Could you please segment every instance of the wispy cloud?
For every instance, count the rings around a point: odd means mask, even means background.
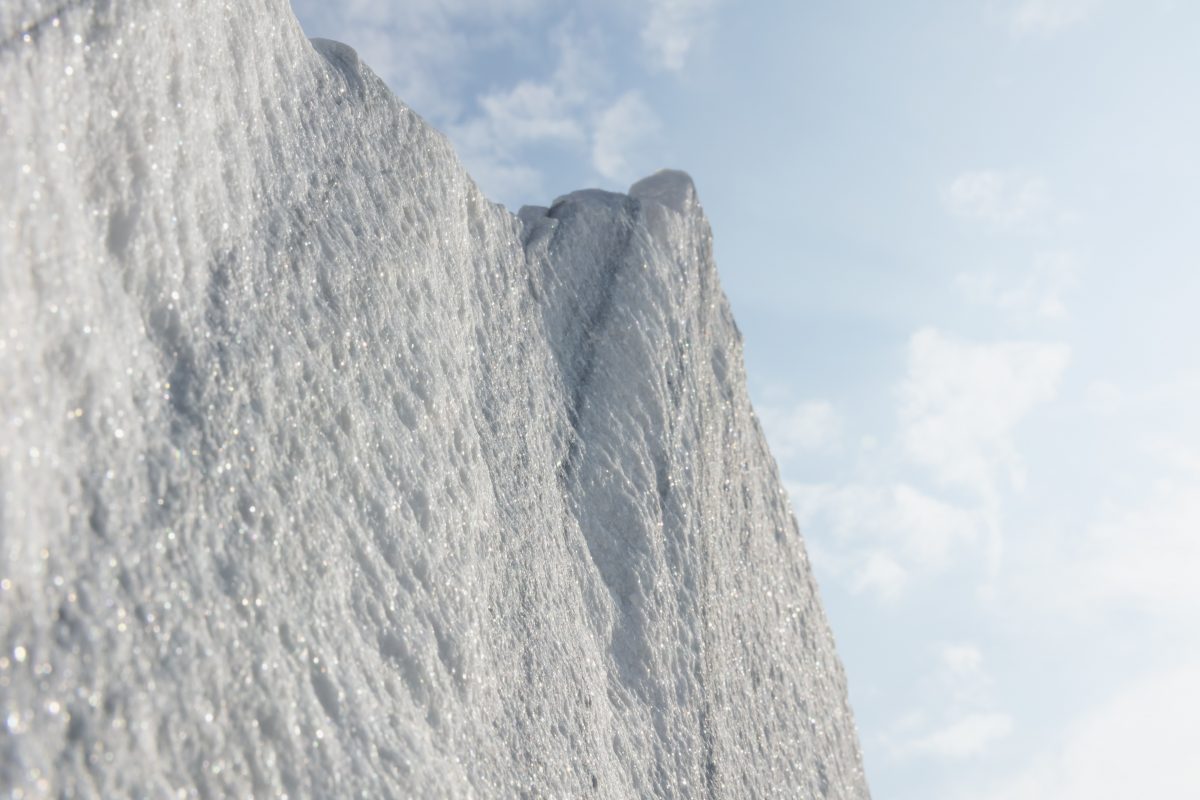
[[[1099,5],[1098,0],[1022,0],[1011,11],[1011,25],[1014,31],[1020,34],[1033,34],[1044,35],[1053,34],[1080,23],[1089,18]]]
[[[1200,663],[1191,664],[1151,674],[1118,693],[1072,725],[1052,752],[1003,780],[989,791],[969,793],[984,800],[1096,800],[1100,798],[1187,798],[1200,783],[1200,761],[1195,756],[1195,743],[1200,740]]]
[[[1078,258],[1071,251],[1055,250],[1036,254],[1031,268],[1017,276],[1002,275],[994,271],[960,273],[955,280],[955,286],[971,301],[987,305],[1018,318],[1038,317],[1045,319],[1061,319],[1067,316],[1066,296],[1077,284],[1080,271]]]
[[[646,6],[648,12],[641,34],[642,43],[656,64],[664,69],[676,71],[683,69],[689,54],[698,40],[705,36],[713,24],[717,0],[651,0]]]
[[[1048,182],[1039,176],[1020,172],[986,169],[964,172],[955,177],[943,191],[943,201],[947,209],[957,217],[981,222],[998,231],[1012,231],[1042,226],[1050,219],[1054,210]]]
[[[1094,498],[1085,509],[1067,518],[1046,520],[1038,534],[1015,542],[1008,555],[1004,590],[1013,601],[1071,625],[1109,626],[1114,616],[1138,620],[1141,627],[1187,628],[1187,621],[1200,614],[1200,582],[1195,581],[1195,568],[1200,562],[1200,429],[1193,412],[1200,400],[1200,381],[1192,370],[1184,370],[1157,384],[1141,381],[1120,386],[1106,380],[1095,380],[1081,388],[1081,409],[1093,415],[1088,424],[1101,431],[1110,462],[1120,467],[1095,487]],[[1189,638],[1200,648],[1200,637]]]
[[[827,572],[837,577],[857,593],[870,593],[885,601],[897,600],[905,591],[912,578],[935,574],[947,567],[956,549],[977,539],[983,524],[976,512],[946,503],[905,483],[880,485],[788,484],[793,505],[800,522],[809,532],[819,532],[819,546],[814,557]]]
[[[871,549],[864,552],[860,558],[853,564],[850,579],[850,589],[856,593],[871,593],[877,595],[879,599],[886,601],[895,601],[906,589],[912,574],[886,551],[881,549]]]
[[[1091,529],[1089,553],[1078,565],[1079,591],[1099,602],[1137,607],[1157,617],[1194,617],[1200,613],[1200,587],[1196,579],[1196,569],[1200,562],[1200,485],[1161,485],[1145,506],[1118,513]]]
[[[897,748],[898,754],[904,757],[921,756],[948,759],[958,759],[980,754],[996,741],[1009,735],[1013,728],[1012,718],[1007,714],[999,712],[981,712],[969,714],[921,736],[914,738]]]
[[[839,483],[788,482],[795,512],[811,539],[814,564],[855,593],[870,594],[887,603],[901,598],[918,579],[929,579],[968,559],[985,565],[994,574],[999,567],[1003,541],[1001,497],[1023,485],[1023,466],[1014,438],[1020,424],[1034,408],[1053,399],[1071,352],[1065,344],[1020,341],[972,342],[926,328],[909,339],[907,372],[897,387],[897,426],[894,436],[881,447],[864,448],[846,481]],[[831,410],[820,404],[799,408],[790,419],[797,446],[821,446],[834,428]],[[789,416],[768,414],[767,430],[779,431],[772,441],[783,442]],[[935,491],[918,485],[929,482]]]
[[[573,112],[575,103],[558,86],[522,81],[508,90],[482,96],[480,103],[494,135],[507,142],[539,142],[548,141],[577,142],[584,138],[583,127]]]
[[[1056,397],[1059,380],[1070,358],[1070,349],[1066,344],[1018,341],[978,343],[957,339],[934,329],[924,329],[911,336],[908,349],[908,373],[900,388],[901,439],[906,452],[915,462],[928,468],[943,484],[970,488],[983,497],[995,497],[1000,479],[1019,487],[1024,475],[1012,438],[1015,428],[1033,408]]]
[[[763,405],[759,407],[758,415],[776,458],[783,461],[808,452],[827,450],[836,444],[841,434],[842,420],[830,401],[816,400],[789,405]]]
[[[522,197],[531,202],[544,199],[543,176],[533,165],[528,151],[556,147],[577,152],[586,150],[593,135],[590,127],[591,105],[596,103],[589,72],[578,67],[590,60],[585,53],[591,46],[587,40],[574,35],[567,26],[556,31],[554,37],[558,57],[555,67],[548,76],[538,80],[522,79],[510,86],[488,92],[477,97],[475,106],[443,124],[467,168],[484,189],[503,198]]]
[[[592,155],[593,168],[601,175],[615,181],[628,181],[636,177],[631,167],[632,153],[661,127],[658,118],[638,91],[630,91],[618,98],[610,105],[599,113],[593,134]]]
[[[942,643],[934,649],[932,666],[918,688],[925,700],[920,709],[906,714],[896,722],[884,736],[884,743],[891,756],[899,760],[923,758],[958,760],[981,754],[997,741],[1009,735],[1015,726],[1011,715],[995,709],[992,694],[992,680],[985,666],[983,653],[976,644],[968,642]]]
[[[1115,612],[1161,623],[1189,621],[1200,614],[1200,585],[1194,577],[1200,558],[1200,481],[1162,480],[1140,503],[1126,506],[1109,501],[1098,504],[1095,519],[1078,527],[1047,532],[1041,541],[1029,544],[1013,556],[1012,589],[1022,602],[1074,620],[1102,624]]]

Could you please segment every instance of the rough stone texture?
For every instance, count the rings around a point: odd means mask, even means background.
[[[345,44],[305,40],[286,3],[16,2],[0,16],[0,379],[0,791],[31,796],[752,796],[864,798],[867,794],[844,679],[793,518],[746,394],[739,337],[716,277],[707,223],[686,175],[660,172],[621,195],[587,190],[514,216],[481,196],[442,137],[398,101]]]

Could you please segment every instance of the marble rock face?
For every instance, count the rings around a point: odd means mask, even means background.
[[[389,797],[867,797],[843,675],[796,525],[746,393],[740,338],[715,273],[708,225],[688,176],[662,171],[621,194],[585,190],[515,215],[482,197],[442,136],[395,98],[345,44],[305,38],[283,0],[226,3],[13,0],[0,7],[0,575],[0,789],[10,796]]]

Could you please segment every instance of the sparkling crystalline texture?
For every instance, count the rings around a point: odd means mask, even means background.
[[[695,796],[866,797],[841,669],[793,520],[745,392],[739,338],[716,277],[707,224],[687,176],[660,172],[622,195],[587,190],[514,216],[482,198],[444,140],[390,94],[346,45],[306,40],[281,0],[249,4],[15,1],[0,10],[0,467],[0,790],[28,796]]]

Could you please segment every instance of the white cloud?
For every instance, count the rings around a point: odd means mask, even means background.
[[[953,179],[943,193],[943,200],[948,210],[956,216],[982,222],[996,229],[1008,231],[1037,226],[1045,223],[1054,210],[1047,182],[1040,177],[1019,172],[1009,172],[994,170],[976,170],[962,173]]]
[[[1099,4],[1097,0],[1023,0],[1012,10],[1011,23],[1013,30],[1018,33],[1047,35],[1055,33],[1084,21],[1095,11]]]
[[[934,574],[946,568],[955,549],[963,544],[976,540],[985,523],[976,512],[952,506],[903,483],[882,486],[814,484],[788,484],[796,514],[810,541],[820,544],[813,551],[814,563],[858,593],[871,593],[886,601],[898,599],[906,589],[912,577]]]
[[[1195,664],[1151,675],[1137,682],[1073,725],[1050,756],[1041,758],[991,790],[981,793],[963,793],[978,800],[1123,800],[1127,798],[1159,798],[1163,800],[1192,797],[1200,783],[1200,759],[1196,758],[1195,748],[1200,739],[1200,665]]]
[[[628,181],[635,177],[630,162],[640,145],[650,136],[659,130],[660,122],[638,91],[628,91],[599,114],[593,136],[592,161],[594,169],[605,178],[616,181]]]
[[[939,649],[940,660],[949,672],[954,675],[975,675],[982,669],[983,657],[977,645],[960,643],[942,644]]]
[[[872,593],[884,601],[893,601],[898,599],[907,587],[910,577],[909,571],[892,558],[887,552],[877,550],[867,552],[853,567],[849,579],[849,586],[855,594]]]
[[[1022,465],[1011,439],[1015,428],[1034,407],[1055,398],[1059,379],[1069,360],[1070,350],[1065,344],[1021,342],[978,343],[956,340],[932,328],[914,333],[908,347],[908,373],[900,389],[901,441],[912,460],[926,467],[943,483],[969,488],[987,498],[995,497],[1000,475],[1018,487],[1023,479]]]
[[[993,680],[985,667],[984,656],[978,645],[966,642],[942,643],[935,649],[938,665],[933,677],[934,693],[940,698],[949,701],[960,718],[968,711],[986,710],[992,703]]]
[[[1086,613],[1104,613],[1115,608],[1136,609],[1156,619],[1192,620],[1200,613],[1200,583],[1196,576],[1200,563],[1200,483],[1183,484],[1163,481],[1142,507],[1130,509],[1111,509],[1087,531],[1075,555],[1064,559],[1061,591],[1065,593],[1064,602]]]
[[[1013,728],[1013,720],[1008,714],[997,712],[980,712],[969,714],[931,732],[911,739],[893,748],[893,754],[900,758],[925,757],[945,759],[960,759],[983,753],[995,742],[1009,735]]]
[[[956,277],[956,285],[970,300],[991,306],[1019,317],[1040,317],[1046,319],[1060,319],[1067,316],[1065,294],[1076,285],[1079,270],[1077,258],[1070,251],[1052,251],[1038,254],[1035,258],[1032,269],[1017,280],[1007,280],[995,272],[963,273]]]
[[[480,104],[490,122],[492,134],[507,142],[537,142],[551,140],[570,142],[583,140],[584,134],[580,121],[576,118],[574,104],[569,101],[563,92],[553,85],[522,81],[509,90],[490,94],[480,98]]]
[[[981,343],[958,340],[931,328],[913,334],[909,346],[907,374],[899,387],[899,427],[894,445],[871,449],[868,460],[846,484],[788,483],[794,509],[811,544],[816,567],[855,593],[868,593],[887,603],[901,598],[917,580],[937,576],[965,558],[980,558],[995,578],[1002,553],[1001,490],[1022,485],[1023,467],[1014,439],[1018,426],[1036,406],[1054,399],[1070,350],[1061,344],[1016,341]],[[801,405],[790,415],[767,413],[765,424],[771,432],[783,431],[791,421],[793,442],[784,451],[829,443],[837,420],[830,407],[817,403]],[[959,497],[952,503],[914,485],[910,472],[916,466]],[[786,441],[783,433],[775,433],[776,441]]]
[[[1200,634],[1192,632],[1192,622],[1200,613],[1200,582],[1195,579],[1200,560],[1200,450],[1177,437],[1152,437],[1141,437],[1138,460],[1130,456],[1119,465],[1124,473],[1118,487],[1133,480],[1139,495],[1117,499],[1106,496],[1109,487],[1098,487],[1097,496],[1086,513],[1075,513],[1072,522],[1054,521],[1032,535],[1015,540],[1006,556],[1004,593],[1022,608],[1017,613],[1033,613],[1044,622],[1103,630],[1111,628],[1114,619],[1134,621],[1140,634],[1167,631],[1178,644],[1200,648]],[[1108,432],[1119,430],[1121,419],[1106,418],[1097,422]]]
[[[841,429],[841,419],[830,402],[819,400],[784,406],[767,405],[760,407],[758,414],[775,456],[782,461],[804,453],[828,449],[838,441]]]
[[[596,73],[596,66],[601,60],[593,41],[562,25],[554,35],[559,60],[553,72],[542,81],[523,80],[509,87],[478,97],[478,111],[447,124],[447,130],[469,170],[486,190],[504,198],[521,197],[525,201],[543,201],[543,175],[530,165],[547,146],[561,147],[584,157],[590,151],[594,171],[609,180],[624,184],[633,178],[639,155],[651,134],[658,130],[659,121],[638,91],[631,91],[609,100],[603,78]]]
[[[447,131],[469,172],[489,192],[504,197],[520,196],[532,201],[543,199],[542,175],[523,156],[522,149],[526,147],[543,147],[549,144],[580,149],[586,145],[589,134],[585,127],[587,91],[573,81],[576,76],[569,70],[559,69],[549,82],[537,82],[524,80],[507,89],[495,91],[478,98],[479,112],[447,126]],[[570,47],[563,38],[559,48]]]
[[[940,569],[945,566],[952,547],[956,542],[975,539],[981,523],[973,513],[940,501],[907,485],[899,484],[891,488],[892,515],[898,528],[905,533],[904,542],[905,551],[915,563],[930,569]]]
[[[474,149],[465,144],[459,146],[461,159],[471,177],[490,199],[502,202],[508,198],[524,198],[526,203],[544,200],[546,193],[544,176],[540,171],[515,157],[490,148]]]
[[[882,735],[882,744],[892,757],[899,760],[909,760],[914,758],[961,759],[984,753],[991,745],[1010,734],[1014,726],[1011,716],[995,709],[992,697],[992,680],[985,667],[983,653],[975,643],[955,642],[934,647],[934,664],[914,690],[924,702],[920,702],[919,709],[904,715]]]
[[[650,0],[646,6],[649,13],[641,33],[642,43],[656,64],[666,69],[677,71],[684,67],[689,53],[700,38],[705,36],[713,23],[713,13],[717,4],[716,0]]]

